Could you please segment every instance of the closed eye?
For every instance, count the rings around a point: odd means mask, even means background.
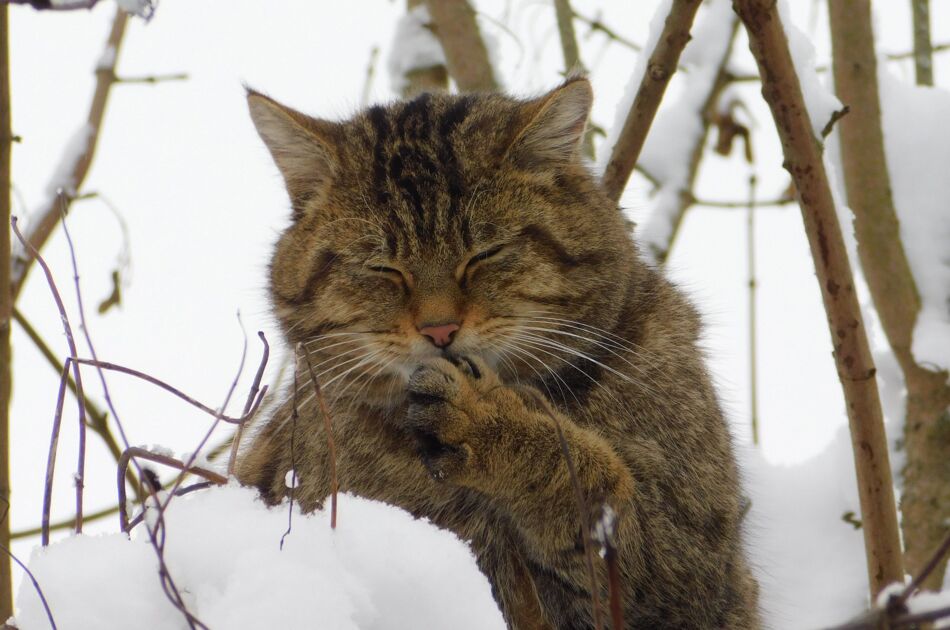
[[[500,253],[504,246],[505,245],[497,245],[476,254],[469,259],[467,266],[470,266],[489,259]]]
[[[407,291],[410,286],[410,280],[406,272],[393,267],[382,265],[365,265],[365,268],[373,275],[383,276],[395,284],[403,286]]]
[[[500,254],[505,248],[505,244],[499,244],[486,249],[470,257],[458,273],[458,278],[462,287],[466,286],[474,271],[478,268],[480,264],[489,260]]]

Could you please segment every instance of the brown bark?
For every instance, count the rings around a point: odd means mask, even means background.
[[[901,503],[906,567],[915,576],[946,535],[950,504],[950,430],[940,430],[941,420],[950,401],[947,373],[925,368],[916,363],[911,352],[912,338],[920,303],[914,278],[903,248],[888,172],[882,128],[870,4],[869,0],[832,0],[829,5],[833,50],[833,70],[837,95],[851,110],[839,123],[843,172],[848,203],[854,214],[854,225],[861,265],[889,344],[902,370],[908,394],[905,433],[906,464],[904,471],[904,490]],[[946,564],[946,560],[933,574],[925,585],[930,588],[939,588]]]
[[[440,92],[448,90],[448,72],[446,67],[442,64],[413,70],[405,74],[406,84],[402,91],[403,98],[410,98],[422,92]],[[424,0],[408,0],[406,8],[410,11],[416,7],[426,4]]]
[[[930,32],[930,5],[929,0],[911,0],[913,19],[915,75],[917,85],[933,86],[933,50]]]
[[[466,0],[425,0],[433,25],[433,30],[441,43],[446,59],[449,73],[461,92],[488,92],[498,90],[486,48],[480,34],[476,20],[474,11]]]
[[[751,50],[756,60],[763,83],[762,93],[771,110],[781,142],[785,159],[784,164],[795,184],[833,341],[835,362],[845,399],[854,453],[870,587],[872,598],[887,584],[903,580],[903,567],[887,445],[873,362],[854,288],[853,277],[822,158],[820,142],[815,138],[774,0],[734,0],[733,5],[748,30]]]
[[[671,76],[676,69],[681,52],[690,38],[690,30],[696,13],[701,3],[697,0],[673,0],[671,9],[655,48],[650,54],[642,80],[613,149],[602,179],[603,188],[612,199],[619,199],[634,168]]]
[[[586,69],[580,57],[573,23],[574,13],[568,0],[554,0],[554,4],[562,52],[564,59],[564,72],[566,77],[574,74],[587,74]],[[595,156],[594,149],[592,129],[589,127],[584,135],[581,148],[584,155],[593,160]]]
[[[85,179],[93,159],[111,88],[117,81],[115,70],[119,52],[129,15],[117,7],[110,33],[106,43],[107,48],[111,47],[116,52],[111,57],[111,63],[96,67],[97,79],[94,94],[87,117],[86,123],[92,130],[86,146],[73,163],[69,176],[72,188],[78,190]],[[48,199],[46,205],[37,211],[35,218],[31,220],[29,230],[26,236],[28,240],[36,250],[40,251],[59,222],[64,203],[68,206],[71,202],[70,196],[55,195]],[[16,261],[12,274],[14,302],[23,287],[27,275],[36,259],[25,250],[23,258]]]
[[[11,204],[11,147],[13,140],[11,121],[8,6],[0,5],[0,546],[10,549],[10,517],[9,513],[11,488],[9,453],[10,441],[10,399],[12,380],[12,360],[10,340],[13,296],[11,286],[11,233],[10,226]],[[5,620],[13,614],[12,591],[12,567],[10,558],[4,554],[0,559],[0,620]]]

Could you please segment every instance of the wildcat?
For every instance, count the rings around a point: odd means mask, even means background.
[[[759,628],[756,585],[747,567],[740,537],[741,501],[730,437],[697,344],[700,325],[693,307],[655,270],[640,260],[621,211],[602,191],[577,154],[593,97],[588,81],[575,77],[538,99],[518,100],[497,94],[423,94],[413,100],[373,107],[340,124],[309,117],[256,92],[247,94],[252,119],[284,178],[292,207],[292,223],[279,239],[269,271],[272,306],[288,342],[299,348],[297,396],[290,395],[244,450],[237,475],[274,504],[288,495],[284,475],[293,468],[300,479],[293,496],[305,510],[319,509],[331,490],[327,435],[307,369],[317,372],[331,409],[340,489],[397,505],[468,540],[510,628],[592,628],[591,582],[581,537],[606,504],[613,513],[625,622],[628,628]],[[561,429],[586,505],[581,514],[557,430]],[[600,601],[607,600],[606,569],[595,557]]]

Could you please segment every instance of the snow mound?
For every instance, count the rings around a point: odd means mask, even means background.
[[[389,505],[341,494],[337,530],[332,531],[326,511],[305,516],[293,508],[291,532],[279,546],[288,525],[288,505],[270,509],[257,499],[255,491],[234,485],[210,489],[174,499],[167,512],[166,563],[191,613],[212,629],[308,628],[394,630],[422,628],[501,629],[505,626],[484,576],[478,571],[471,551],[452,534]],[[44,592],[58,627],[74,630],[117,630],[140,626],[145,619],[150,630],[178,630],[187,626],[182,615],[167,600],[159,582],[158,561],[141,525],[130,540],[120,534],[75,536],[33,552],[29,564]],[[16,621],[20,630],[46,629],[50,626],[41,602],[29,581],[25,579],[18,592]]]

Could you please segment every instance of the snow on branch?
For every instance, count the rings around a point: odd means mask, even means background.
[[[427,89],[443,89],[447,87],[446,58],[441,44],[432,31],[432,22],[426,5],[417,5],[409,9],[405,15],[400,18],[396,25],[393,42],[387,61],[392,90],[406,98]]]
[[[852,437],[871,594],[876,595],[889,583],[904,579],[895,501],[875,368],[863,323],[863,318],[854,288],[854,280],[816,130],[806,105],[808,83],[800,83],[786,33],[774,0],[734,0],[734,8],[748,31],[751,51],[756,60],[763,83],[762,93],[771,110],[783,149],[785,164],[795,184],[833,341],[835,362],[844,394]]]
[[[651,23],[650,37],[645,50],[651,50],[648,61],[641,56],[618,112],[623,118],[621,124],[619,115],[613,129],[619,129],[619,135],[613,143],[609,137],[606,146],[611,147],[609,159],[604,170],[602,183],[609,196],[614,199],[619,199],[639,156],[669,81],[676,69],[683,49],[690,38],[690,31],[696,13],[701,3],[697,0],[666,0],[661,2]],[[638,84],[635,95],[630,100],[631,88]],[[663,25],[659,29],[660,19],[666,15]],[[628,112],[624,113],[626,103],[630,103]]]
[[[728,83],[727,63],[730,57],[738,23],[728,0],[715,0],[707,8],[693,38],[684,50],[681,62],[690,72],[684,74],[684,89],[678,102],[660,111],[643,146],[639,164],[657,180],[652,212],[639,235],[647,253],[658,263],[665,262],[686,211],[695,199],[692,190],[700,165],[710,127],[716,117],[719,97]]]

